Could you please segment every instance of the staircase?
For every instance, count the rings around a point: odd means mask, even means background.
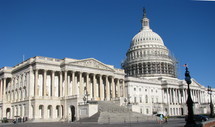
[[[131,111],[127,108],[123,106],[120,106],[113,102],[109,101],[99,101],[98,104],[98,113],[88,118],[82,119],[78,121],[81,122],[95,122],[103,124],[104,123],[134,123],[148,121],[152,121],[156,120],[156,117],[154,116],[149,116],[134,112]]]

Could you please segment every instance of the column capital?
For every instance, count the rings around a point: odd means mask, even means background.
[[[35,68],[35,69],[32,70],[37,71],[41,70],[42,69]]]
[[[54,70],[53,70],[49,70],[53,73],[57,72]]]
[[[60,74],[62,74],[62,71],[55,71],[58,72]]]

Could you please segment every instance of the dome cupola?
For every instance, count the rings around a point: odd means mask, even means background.
[[[166,76],[172,77],[176,77],[176,70],[175,65],[176,67],[176,61],[169,55],[169,51],[164,44],[163,40],[162,39],[157,33],[153,32],[151,28],[150,27],[149,20],[146,15],[146,10],[144,9],[143,13],[143,17],[141,21],[142,25],[141,29],[132,39],[129,50],[127,51],[126,56],[127,56],[122,66],[125,70],[127,76],[144,77]]]

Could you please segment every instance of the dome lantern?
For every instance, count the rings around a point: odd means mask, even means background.
[[[149,20],[146,16],[146,9],[144,7],[143,11],[143,15],[144,13],[143,18],[141,21],[142,23],[142,30],[145,29],[150,29],[149,24]]]

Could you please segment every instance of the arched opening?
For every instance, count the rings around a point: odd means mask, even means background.
[[[47,113],[49,114],[47,114],[48,118],[52,118],[52,106],[50,104],[48,107]]]
[[[58,119],[60,116],[60,106],[58,104],[56,107],[56,113]]]
[[[76,120],[75,113],[75,106],[71,105],[70,107],[71,117],[71,122],[74,122]]]
[[[6,111],[6,117],[9,118],[10,118],[10,114],[11,112],[10,108],[7,108]]]
[[[39,107],[39,118],[43,118],[44,116],[44,107],[45,106],[41,105]]]

